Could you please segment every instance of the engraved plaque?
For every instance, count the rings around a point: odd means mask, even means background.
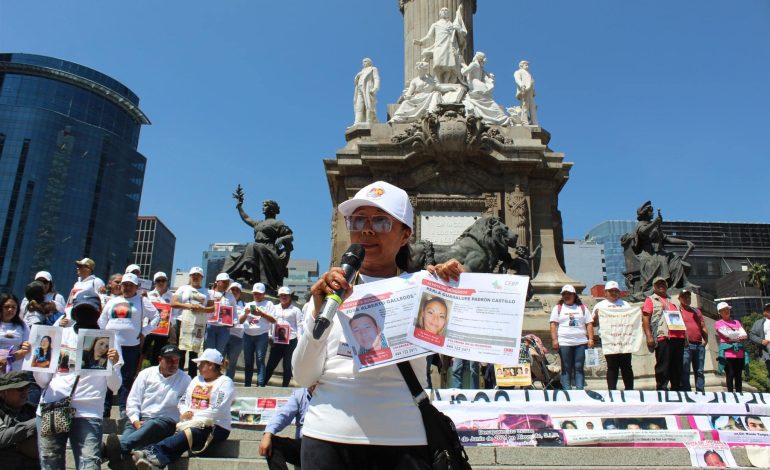
[[[451,245],[459,236],[466,229],[482,216],[481,212],[429,211],[422,211],[419,216],[420,218],[420,238],[429,241],[437,245]]]

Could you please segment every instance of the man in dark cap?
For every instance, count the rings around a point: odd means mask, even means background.
[[[9,465],[11,470],[39,469],[35,417],[35,407],[28,402],[28,394],[30,381],[26,373],[18,371],[0,376],[0,461],[4,466]]]

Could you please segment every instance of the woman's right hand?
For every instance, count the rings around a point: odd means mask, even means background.
[[[346,280],[344,270],[340,267],[333,267],[331,270],[323,274],[316,283],[312,286],[311,291],[315,308],[313,314],[315,319],[319,313],[324,300],[327,295],[332,294],[337,290],[341,289],[345,290],[342,296],[343,301],[349,297],[353,293],[353,288]]]
[[[559,348],[559,343],[557,339],[552,339],[552,347],[554,350],[558,350]]]

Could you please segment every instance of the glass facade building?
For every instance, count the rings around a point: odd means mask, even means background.
[[[132,260],[132,248],[146,164],[146,158],[136,151],[141,126],[150,122],[138,107],[139,98],[121,83],[95,70],[63,60],[34,54],[0,54],[0,289],[22,294],[25,286],[39,270],[50,270],[60,291],[65,293],[76,279],[74,260],[89,256],[96,261],[96,274],[105,279],[110,272],[122,271]]]
[[[156,216],[138,216],[137,221],[133,255],[133,263],[138,265],[141,270],[141,278],[152,280],[154,273],[161,271],[170,277],[172,273],[176,237]]]
[[[222,270],[226,258],[235,252],[241,252],[246,249],[246,244],[231,242],[229,243],[216,243],[209,245],[208,250],[204,251],[202,255],[202,267],[204,271],[204,285],[213,285],[216,277]],[[247,290],[251,290],[251,286],[241,286]],[[182,267],[183,270],[189,270],[191,267]]]
[[[283,286],[289,287],[293,290],[294,294],[300,302],[304,303],[304,298],[314,283],[318,280],[319,272],[319,264],[317,260],[295,259],[290,259],[287,267],[289,272],[288,277],[284,279]]]
[[[604,247],[602,244],[590,241],[576,240],[565,240],[563,244],[565,267],[565,271],[568,276],[585,284],[586,288],[583,292],[590,292],[594,286],[599,285],[603,287],[607,280],[604,253]]]
[[[624,234],[633,231],[636,223],[633,221],[610,220],[612,221],[605,221],[590,229],[585,238],[586,241],[591,241],[603,245],[606,274],[606,281],[615,281],[619,283],[622,289],[626,289],[625,278],[623,274],[625,270],[625,260],[620,240]]]

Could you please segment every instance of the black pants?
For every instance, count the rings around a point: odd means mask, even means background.
[[[267,458],[268,468],[271,470],[288,470],[288,463],[296,466],[300,466],[301,450],[302,441],[297,439],[287,438],[273,435],[271,438],[272,445],[271,450],[271,455]]]
[[[742,376],[745,358],[726,358],[725,368],[726,382],[728,392],[735,392],[742,393]]]
[[[304,436],[301,449],[302,470],[431,470],[431,463],[430,452],[427,446],[393,446],[361,445],[337,443],[319,440]]]
[[[275,369],[279,362],[283,361],[283,375],[282,386],[287,388],[292,377],[292,368],[291,363],[292,355],[297,345],[298,341],[297,338],[290,340],[289,344],[275,344],[271,347],[268,362],[266,368],[266,372],[265,383],[268,383]]]
[[[160,354],[160,350],[169,342],[169,338],[166,336],[151,334],[145,337],[142,352],[146,360],[147,358],[152,366],[157,366],[159,362],[158,358]]]
[[[633,390],[634,384],[634,376],[632,366],[632,353],[624,353],[622,354],[607,354],[605,357],[607,364],[607,378],[608,390],[617,390],[617,386],[619,371],[622,376],[625,390]]]
[[[662,390],[681,391],[681,379],[685,338],[667,338],[659,341],[655,351],[656,364],[655,365],[656,389]]]

